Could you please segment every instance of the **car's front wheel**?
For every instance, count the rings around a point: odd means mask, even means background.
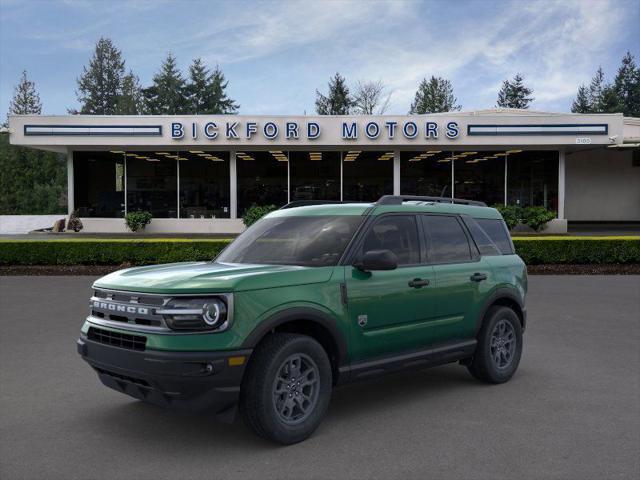
[[[502,306],[493,306],[487,313],[477,338],[478,342],[475,354],[467,368],[475,378],[490,383],[504,383],[512,377],[517,369],[520,361],[522,350],[522,327],[518,316],[512,309]]]
[[[241,414],[248,426],[261,436],[282,444],[291,444],[299,442],[310,436],[320,424],[329,404],[332,387],[332,371],[330,361],[323,347],[312,338],[304,335],[285,333],[276,333],[269,336],[259,344],[253,354],[241,388],[240,407]]]

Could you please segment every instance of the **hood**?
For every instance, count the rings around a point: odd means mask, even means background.
[[[330,279],[334,267],[310,267],[279,265],[257,265],[202,262],[187,262],[150,266],[138,267],[117,271],[101,278],[95,282],[94,287],[148,293],[197,293],[242,291],[326,282]]]

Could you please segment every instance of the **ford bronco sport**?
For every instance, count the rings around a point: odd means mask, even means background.
[[[373,204],[325,204],[281,209],[271,213],[246,230],[211,262],[196,262],[128,268],[96,280],[89,313],[77,342],[78,352],[94,369],[104,385],[145,401],[161,405],[211,411],[231,420],[237,404],[246,423],[259,435],[286,445],[302,441],[316,429],[326,412],[333,386],[394,370],[461,362],[477,380],[499,384],[510,379],[518,367],[526,319],[525,300],[527,285],[526,267],[515,252],[501,214],[479,202],[435,197],[385,196]]]

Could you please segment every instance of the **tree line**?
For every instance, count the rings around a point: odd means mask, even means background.
[[[150,86],[142,87],[138,78],[130,69],[127,73],[122,53],[109,38],[101,38],[97,43],[92,57],[77,81],[77,98],[81,106],[79,110],[70,110],[71,113],[106,115],[168,114],[232,114],[237,112],[239,105],[227,96],[226,91],[228,84],[223,73],[217,65],[211,71],[200,58],[194,59],[189,67],[186,78],[177,66],[176,58],[169,52],[164,60],[158,72],[154,75]]]

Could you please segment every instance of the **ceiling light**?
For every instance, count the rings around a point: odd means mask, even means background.
[[[201,154],[205,152],[201,151],[189,151],[189,153],[197,154]]]
[[[512,154],[519,153],[523,151],[521,150],[510,150],[505,153]]]
[[[452,160],[448,158],[444,158],[444,159],[437,160],[438,163],[447,163],[451,161]]]
[[[138,155],[134,153],[125,153],[125,156],[134,157],[135,157]]]
[[[443,152],[439,150],[434,150],[432,151],[427,151],[427,153],[434,154]]]
[[[146,156],[142,156],[136,155],[135,158],[140,159],[147,159],[150,158]]]
[[[149,162],[160,162],[160,160],[159,159],[151,158],[147,158],[145,159]]]
[[[155,152],[156,155],[162,155],[167,156],[171,154],[167,152],[166,152]]]
[[[122,151],[110,151],[110,153],[117,154],[123,154],[126,152]]]

